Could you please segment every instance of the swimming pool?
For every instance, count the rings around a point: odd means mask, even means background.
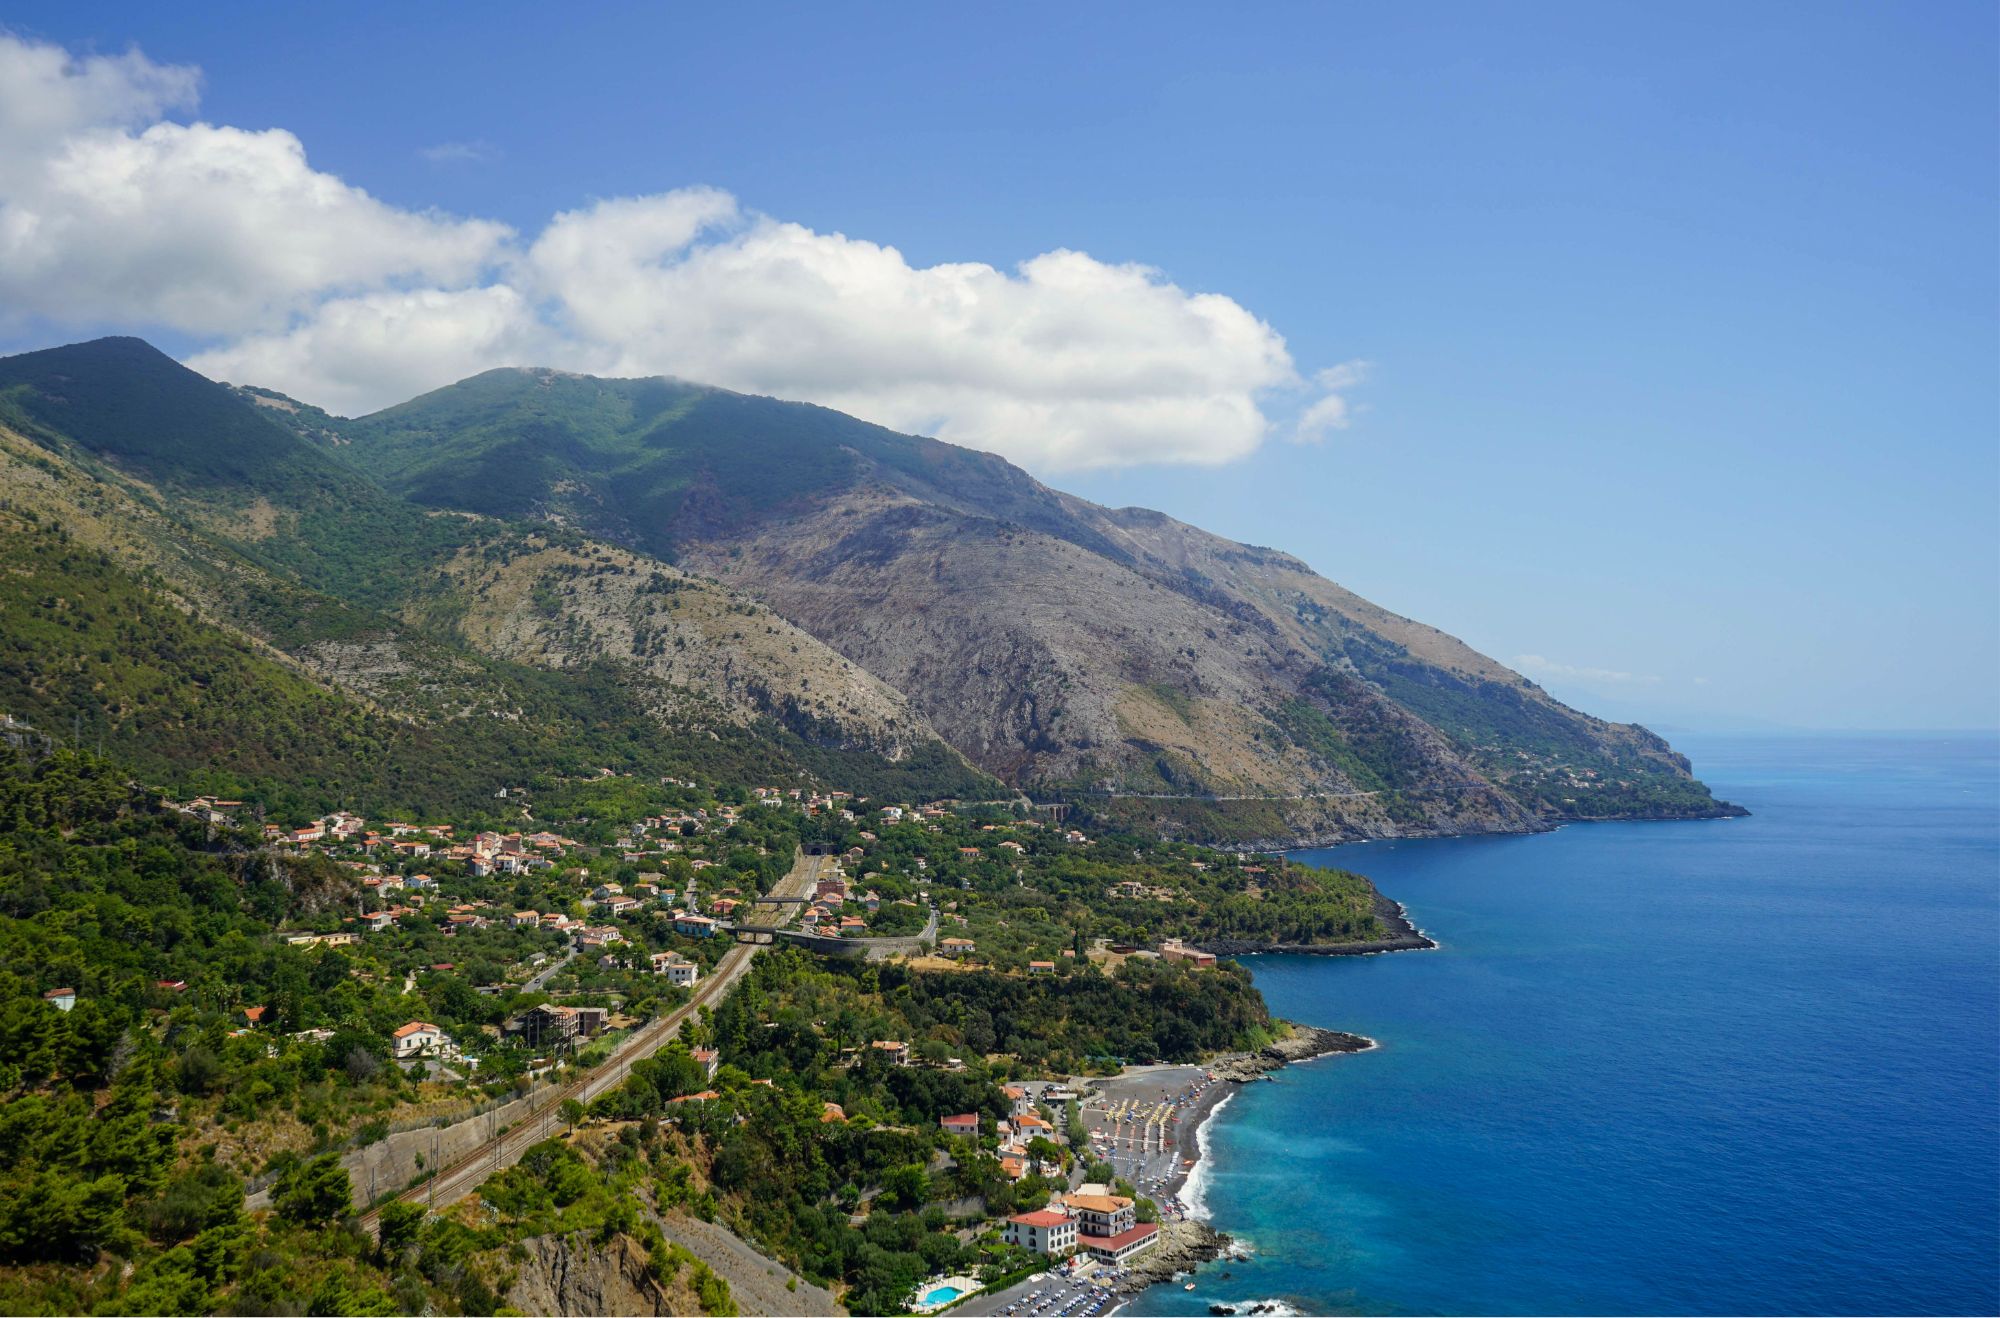
[[[964,1292],[956,1286],[941,1285],[930,1290],[921,1297],[919,1302],[926,1306],[947,1304],[959,1298]]]

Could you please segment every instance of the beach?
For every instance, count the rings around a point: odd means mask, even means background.
[[[1091,1266],[1068,1278],[1055,1269],[995,1293],[977,1295],[954,1307],[953,1312],[974,1315],[1046,1315],[1059,1311],[1071,1298],[1102,1290],[1117,1301],[1187,1272],[1225,1253],[1230,1239],[1207,1222],[1201,1191],[1205,1175],[1203,1130],[1244,1084],[1266,1080],[1281,1067],[1322,1056],[1368,1050],[1376,1043],[1362,1036],[1290,1024],[1288,1034],[1259,1051],[1227,1054],[1199,1064],[1134,1065],[1108,1078],[1074,1078],[1069,1086],[1081,1095],[1078,1112],[1090,1136],[1080,1164],[1105,1163],[1159,1209],[1160,1242],[1118,1268]]]

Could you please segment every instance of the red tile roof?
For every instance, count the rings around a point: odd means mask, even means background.
[[[1011,1222],[1029,1226],[1048,1227],[1062,1224],[1070,1220],[1063,1214],[1045,1209],[1016,1215],[1010,1218]]]
[[[1079,1239],[1085,1248],[1116,1251],[1158,1232],[1158,1223],[1141,1223],[1123,1232],[1107,1237],[1084,1234]]]

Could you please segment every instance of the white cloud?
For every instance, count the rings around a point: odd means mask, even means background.
[[[461,283],[473,278],[499,254],[509,232],[504,224],[401,211],[308,164],[302,143],[289,132],[146,120],[192,103],[196,82],[192,71],[153,64],[139,53],[77,61],[54,48],[0,34],[0,309],[12,320],[169,327],[199,334],[233,334],[282,324],[334,294],[399,284]]]
[[[1662,679],[1656,675],[1640,674],[1617,670],[1560,663],[1536,654],[1524,654],[1513,658],[1510,665],[1518,671],[1542,677],[1601,685],[1658,684]]]
[[[1303,381],[1279,333],[1229,297],[1184,290],[1155,269],[1057,249],[1005,270],[981,262],[912,266],[896,248],[746,212],[729,193],[703,187],[604,201],[558,214],[525,245],[498,223],[396,209],[307,164],[304,148],[289,132],[163,122],[161,114],[193,105],[196,72],[152,64],[136,52],[109,60],[74,60],[60,50],[1,35],[0,300],[18,321],[173,328],[210,341],[190,362],[212,376],[278,388],[340,411],[369,411],[494,365],[543,364],[610,374],[671,374],[737,389],[818,402],[901,429],[930,433],[1046,469],[1238,460],[1277,430],[1313,440],[1345,426],[1363,363],[1346,363]],[[484,144],[447,142],[424,153],[434,159],[465,159]]]
[[[566,365],[568,346],[547,332],[523,297],[509,286],[497,285],[450,291],[431,289],[377,293],[327,301],[307,321],[281,333],[251,336],[193,355],[187,364],[211,378],[267,385],[342,414],[358,415],[502,364]]]

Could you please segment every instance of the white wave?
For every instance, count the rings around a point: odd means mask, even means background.
[[[1211,1126],[1216,1117],[1237,1096],[1232,1093],[1222,1098],[1206,1115],[1196,1131],[1196,1162],[1180,1192],[1189,1219],[1208,1221],[1211,1215],[1206,1200],[1206,1194],[1212,1161],[1211,1144]]]

